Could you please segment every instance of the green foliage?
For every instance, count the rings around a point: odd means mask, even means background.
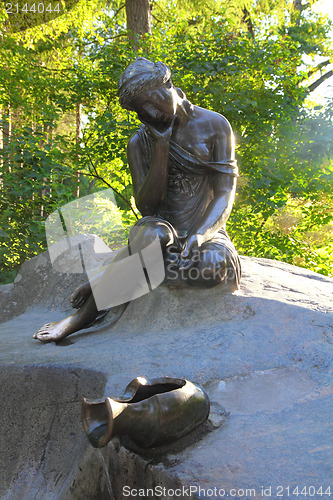
[[[47,144],[47,137],[45,133],[32,131],[30,127],[24,127],[13,136],[7,148],[4,163],[8,167],[2,169],[1,184],[2,184],[0,206],[1,219],[0,248],[1,269],[0,282],[13,277],[18,266],[28,258],[41,252],[45,247],[46,243],[44,231],[44,220],[57,206],[59,198],[64,202],[70,200],[74,193],[73,172],[65,163],[65,155],[61,151],[62,138],[57,136],[51,145]]]
[[[126,35],[125,14],[122,2],[114,0],[104,4],[91,0],[80,2],[63,17],[21,33],[3,32],[0,36],[2,48],[0,60],[0,103],[3,132],[8,129],[7,109],[10,105],[11,137],[3,141],[0,183],[2,187],[0,230],[2,280],[11,280],[22,261],[45,249],[44,224],[47,214],[75,198],[75,176],[79,175],[81,196],[109,187],[114,191],[125,228],[129,228],[139,215],[134,206],[131,182],[126,156],[126,143],[139,124],[134,114],[120,109],[117,97],[117,80],[129,62],[139,55],[166,62],[172,67],[174,84],[182,88],[193,103],[223,113],[232,124],[237,140],[237,157],[241,172],[235,206],[227,227],[241,253],[284,260],[329,275],[333,275],[332,238],[333,227],[332,164],[333,108],[331,101],[319,110],[312,109],[307,99],[309,79],[317,77],[315,56],[332,58],[328,21],[311,11],[311,4],[306,4],[301,12],[293,10],[293,1],[281,0],[227,2],[223,0],[187,1],[157,0],[153,2],[153,35],[141,37],[136,53]],[[75,126],[77,103],[81,103],[83,114],[82,134],[78,139]],[[252,33],[245,18],[246,11],[252,24]],[[96,210],[108,211],[100,205]]]

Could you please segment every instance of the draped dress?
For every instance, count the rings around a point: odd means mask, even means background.
[[[173,233],[176,245],[180,254],[183,245],[187,238],[191,234],[197,223],[203,216],[214,195],[214,180],[217,174],[224,174],[238,177],[238,171],[236,159],[226,158],[218,162],[211,162],[205,161],[185,150],[170,139],[169,148],[168,173],[166,193],[162,201],[156,210],[154,217],[166,223]],[[213,237],[200,246],[202,250],[207,249],[218,251],[222,254],[227,262],[229,277],[234,279],[237,289],[239,284],[241,273],[240,261],[236,250],[223,226],[217,230]],[[147,174],[151,164],[153,145],[153,140],[146,126],[142,125],[137,132],[143,153],[144,165]],[[151,216],[141,218],[137,224],[142,225]]]

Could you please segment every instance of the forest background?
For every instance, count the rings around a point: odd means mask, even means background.
[[[46,249],[45,221],[49,214],[68,202],[106,188],[112,189],[121,212],[123,225],[127,230],[140,215],[135,207],[129,170],[126,159],[126,144],[139,125],[134,114],[121,109],[117,97],[117,80],[126,66],[138,56],[165,62],[172,68],[173,83],[182,89],[194,104],[222,113],[231,123],[235,133],[240,174],[235,205],[226,227],[240,254],[282,260],[333,277],[333,94],[320,102],[313,99],[314,92],[333,75],[332,23],[329,18],[315,12],[315,1],[307,0],[91,0],[52,2],[0,4],[0,190],[0,283],[12,282],[22,262]],[[112,207],[102,203],[96,209],[103,213],[98,224],[111,225]],[[92,233],[100,229],[92,225]]]

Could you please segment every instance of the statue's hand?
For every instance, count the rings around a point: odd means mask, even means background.
[[[200,239],[201,241],[200,235],[193,234],[184,243],[182,251],[180,255],[181,257],[181,264],[179,267],[180,270],[185,269],[187,269],[192,265],[193,261],[193,254],[195,251],[199,251],[199,247],[201,243]]]
[[[155,142],[161,142],[168,143],[171,137],[173,130],[174,123],[175,123],[176,116],[175,114],[170,124],[167,128],[162,131],[157,129],[157,128],[152,125],[145,122],[145,124]]]

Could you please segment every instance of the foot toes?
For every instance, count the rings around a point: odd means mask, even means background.
[[[72,303],[72,307],[78,309],[85,303],[85,299],[82,297],[81,297],[77,299]]]
[[[82,297],[79,295],[80,296],[75,295],[77,296],[72,296],[71,298],[71,302],[73,307],[78,307],[78,304],[82,301]]]
[[[43,342],[49,342],[54,340],[54,334],[47,329],[46,326],[48,325],[44,325],[43,327],[36,332],[33,336],[33,338],[39,340]]]
[[[47,334],[48,333],[47,331],[39,330],[34,334],[34,338],[39,338],[39,337]]]
[[[76,302],[76,301],[78,297],[78,296],[77,292],[75,292],[70,296],[70,300],[72,303]]]
[[[45,334],[41,335],[38,335],[35,337],[36,339],[41,341],[44,342],[51,342],[53,340],[49,335]]]
[[[50,323],[46,323],[48,324],[43,325],[38,331],[34,333],[33,338],[36,339],[41,340],[41,338],[47,340],[47,336],[51,333],[49,331]]]

